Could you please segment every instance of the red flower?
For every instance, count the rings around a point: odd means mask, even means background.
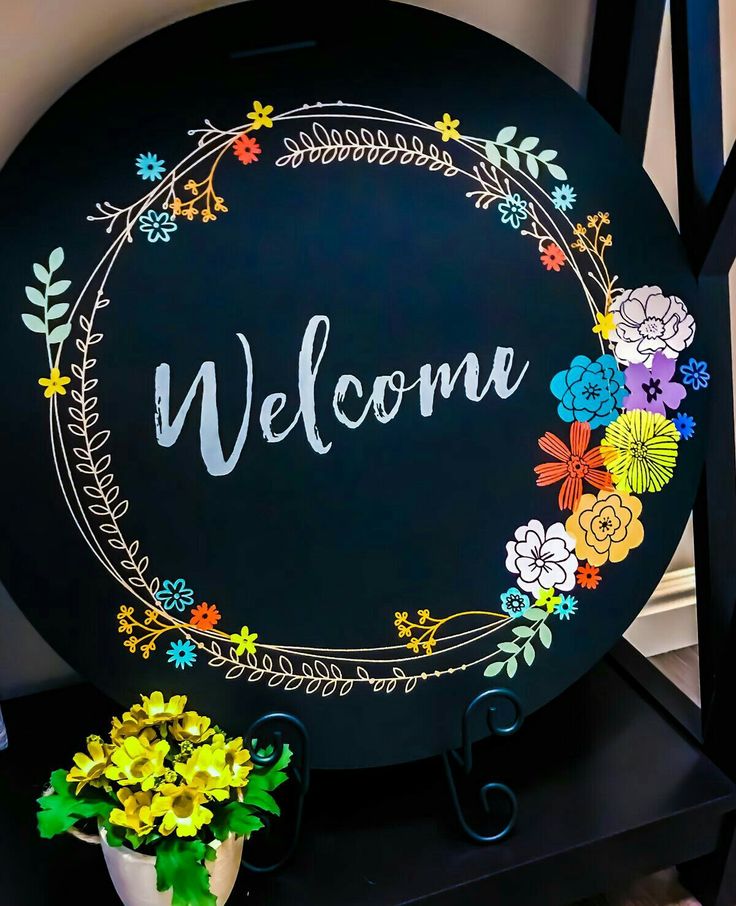
[[[196,607],[191,612],[190,624],[202,630],[211,630],[220,621],[221,615],[215,605],[209,605],[204,601]]]
[[[564,252],[556,243],[552,242],[546,246],[540,258],[541,263],[545,266],[548,271],[553,270],[558,273],[567,260]]]
[[[584,480],[598,489],[613,489],[611,476],[605,469],[599,468],[604,465],[600,446],[587,450],[591,434],[590,424],[586,422],[573,422],[570,431],[570,447],[549,431],[538,441],[540,448],[559,461],[535,466],[538,486],[545,486],[562,481],[558,499],[560,509],[569,509],[574,510],[582,494]]]
[[[587,563],[583,566],[579,566],[576,572],[576,578],[579,585],[584,588],[589,589],[596,589],[601,580],[599,568]]]
[[[237,138],[233,145],[234,152],[237,158],[245,165],[255,162],[261,152],[261,148],[257,141],[246,133]]]

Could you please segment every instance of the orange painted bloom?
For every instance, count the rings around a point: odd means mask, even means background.
[[[538,486],[546,486],[562,481],[558,499],[560,509],[574,509],[581,497],[583,490],[583,480],[596,488],[609,490],[613,488],[611,476],[603,467],[603,462],[600,446],[587,450],[590,441],[591,431],[589,422],[573,422],[570,431],[570,447],[549,431],[538,441],[540,448],[559,461],[535,466]]]
[[[551,242],[546,247],[540,258],[541,263],[545,266],[548,271],[553,270],[558,273],[567,260],[564,252],[556,243]]]
[[[243,134],[237,138],[233,145],[234,152],[237,158],[245,165],[255,162],[262,150],[256,139],[246,134]]]
[[[586,564],[579,566],[576,572],[576,578],[579,585],[584,588],[589,589],[596,589],[601,580],[600,571],[598,567],[592,565],[586,561]]]
[[[191,613],[190,624],[202,630],[211,630],[220,621],[221,615],[215,605],[209,605],[204,601],[196,607],[192,609]]]

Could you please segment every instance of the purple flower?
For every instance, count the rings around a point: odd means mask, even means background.
[[[665,406],[676,411],[686,394],[686,391],[682,384],[672,381],[677,361],[657,351],[653,357],[651,367],[639,363],[631,364],[625,371],[626,386],[630,392],[623,400],[623,407],[629,410],[637,409],[665,415]]]

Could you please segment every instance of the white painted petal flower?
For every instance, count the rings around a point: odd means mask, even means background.
[[[660,352],[670,358],[676,358],[692,341],[695,331],[695,322],[682,300],[676,296],[666,296],[658,286],[645,286],[632,290],[624,290],[612,300],[610,308],[613,317],[614,329],[608,337],[616,359],[624,366],[640,363],[650,367],[655,353]]]

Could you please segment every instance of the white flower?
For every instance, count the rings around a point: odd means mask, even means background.
[[[655,353],[659,351],[673,360],[692,342],[695,332],[695,322],[682,300],[675,296],[664,296],[659,286],[644,286],[633,290],[626,290],[615,296],[610,307],[615,326],[609,337],[615,355],[619,362],[625,365],[640,363],[650,367]]]
[[[556,523],[545,530],[540,521],[534,519],[516,529],[513,540],[506,544],[507,556],[505,565],[509,571],[519,576],[518,586],[537,595],[542,588],[554,588],[560,591],[569,591],[575,586],[575,571],[579,563],[574,553],[575,541],[565,530],[562,523]]]

